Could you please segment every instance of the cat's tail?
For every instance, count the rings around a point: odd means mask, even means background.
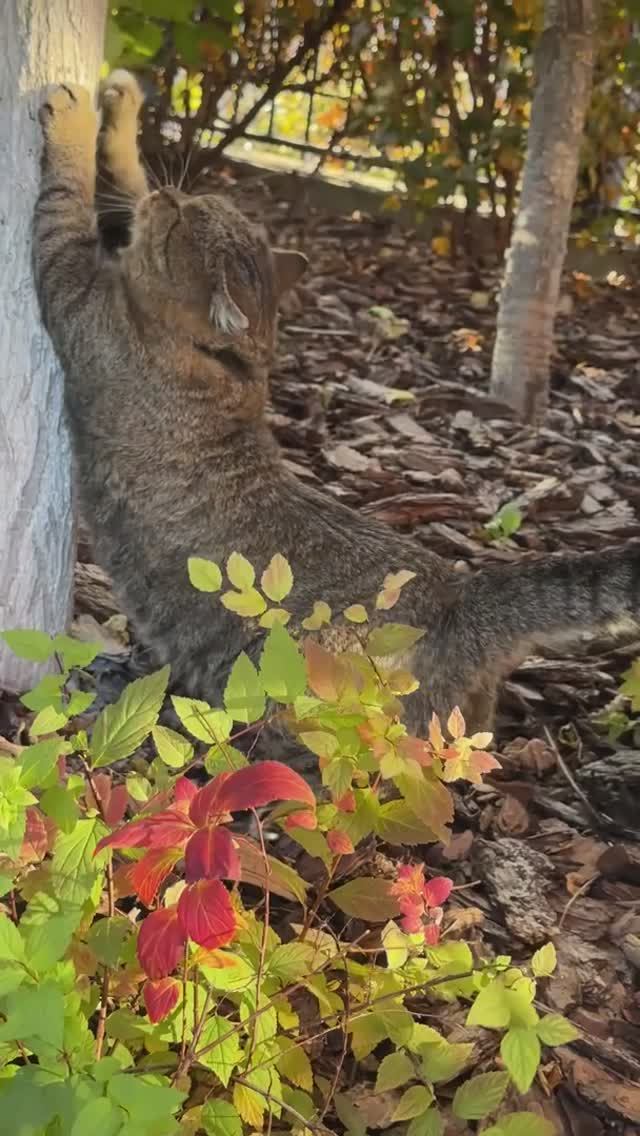
[[[456,614],[475,641],[476,660],[482,666],[504,659],[505,663],[523,656],[536,645],[575,641],[581,632],[618,631],[640,627],[640,540],[596,553],[559,554],[487,568],[470,577],[462,587]]]

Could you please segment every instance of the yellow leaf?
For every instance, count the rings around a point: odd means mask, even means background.
[[[229,610],[243,617],[255,617],[260,615],[265,612],[267,605],[264,599],[256,589],[250,588],[248,590],[239,592],[226,592],[222,595],[221,600],[222,604]]]
[[[272,558],[267,568],[263,573],[261,579],[262,590],[269,599],[276,603],[280,603],[290,592],[293,586],[293,576],[291,568],[285,557],[277,552]]]
[[[235,587],[242,591],[246,591],[253,586],[255,579],[255,572],[253,567],[247,559],[237,552],[233,552],[229,557],[227,561],[226,569],[229,580]]]
[[[331,608],[323,601],[315,601],[311,616],[305,618],[302,622],[302,626],[307,630],[317,630],[331,621],[332,615]]]
[[[416,577],[416,573],[408,570],[401,570],[395,573],[390,573],[385,576],[383,583],[383,588],[401,589],[407,583]]]
[[[431,247],[434,254],[441,258],[448,258],[451,253],[451,242],[449,236],[435,236],[431,242]]]
[[[400,597],[400,593],[399,589],[383,589],[377,596],[375,605],[377,610],[389,610],[396,604]]]
[[[233,1103],[241,1118],[254,1129],[261,1129],[263,1117],[266,1106],[266,1101],[258,1093],[244,1085],[235,1083],[233,1091]]]
[[[354,604],[345,609],[343,614],[348,621],[360,624],[368,621],[368,613],[362,604]]]
[[[292,1084],[304,1090],[311,1092],[313,1087],[313,1075],[311,1066],[308,1056],[302,1048],[287,1039],[282,1039],[284,1048],[277,1062],[277,1067],[282,1076]]]
[[[285,626],[289,621],[292,615],[283,608],[272,608],[264,613],[261,617],[259,622],[262,627],[271,629],[276,623]]]
[[[459,707],[455,707],[449,717],[447,724],[447,729],[450,735],[456,739],[464,737],[465,734],[466,724]]]

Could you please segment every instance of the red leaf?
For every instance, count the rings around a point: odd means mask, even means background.
[[[178,908],[174,905],[167,908],[158,909],[147,916],[141,924],[137,947],[138,958],[141,966],[148,977],[154,980],[164,978],[173,972],[182,958],[185,938],[178,916]]]
[[[348,790],[344,795],[337,800],[334,801],[336,808],[340,811],[348,813],[353,813],[356,809],[356,800],[354,792],[352,790]]]
[[[284,823],[284,827],[288,830],[296,828],[301,828],[309,830],[313,830],[317,828],[317,818],[315,812],[308,810],[304,810],[289,814]]]
[[[428,907],[439,907],[448,899],[453,887],[453,883],[451,879],[444,877],[436,877],[425,883],[423,891],[425,901]]]
[[[20,853],[20,859],[22,863],[32,863],[41,861],[49,849],[49,837],[44,817],[37,806],[29,806],[26,810],[26,816],[25,831]]]
[[[144,984],[143,993],[145,1003],[150,1021],[155,1024],[161,1021],[171,1012],[178,1002],[180,991],[180,983],[174,978],[167,977],[156,981],[148,981]]]
[[[346,855],[354,852],[354,846],[347,834],[337,829],[329,831],[326,835],[327,843],[331,851],[336,855]]]
[[[182,848],[165,848],[161,847],[151,849],[138,861],[132,867],[128,877],[135,893],[147,907],[151,906],[159,888],[171,871],[178,860],[182,855]]]
[[[435,946],[438,944],[440,936],[440,927],[432,922],[424,927],[424,935],[425,943],[429,946]]]
[[[209,879],[190,884],[183,890],[178,901],[178,915],[183,935],[199,945],[209,949],[215,949],[225,945],[231,941],[236,931],[236,919],[227,890],[219,880]]]
[[[240,878],[240,861],[230,833],[226,828],[214,825],[210,825],[196,831],[187,844],[185,852],[186,880],[190,883],[204,878],[231,879],[236,880]]]
[[[170,809],[163,812],[139,818],[125,825],[102,839],[97,845],[96,852],[106,847],[126,848],[137,847],[173,847],[184,844],[193,831],[193,826],[183,812],[178,809]]]
[[[198,792],[198,788],[194,781],[184,776],[177,780],[174,786],[174,800],[177,807],[187,812],[192,801]]]
[[[104,810],[104,819],[106,824],[112,828],[121,823],[127,806],[129,794],[126,785],[123,783],[112,788],[107,807]]]
[[[299,775],[282,763],[273,761],[263,761],[251,766],[247,766],[230,773],[221,774],[197,793],[191,805],[190,816],[194,824],[198,826],[213,822],[234,811],[259,807],[277,800],[297,800],[305,802],[315,808],[315,797],[310,787]]]

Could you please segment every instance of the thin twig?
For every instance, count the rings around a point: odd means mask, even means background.
[[[560,769],[568,782],[586,809],[589,815],[595,822],[598,828],[601,827],[603,819],[593,806],[584,792],[577,783],[573,775],[566,764],[559,751],[558,747],[553,738],[548,728],[545,725],[544,730],[548,743],[553,751]]]

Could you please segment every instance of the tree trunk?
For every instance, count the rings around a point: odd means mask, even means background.
[[[532,107],[521,197],[505,267],[492,364],[491,395],[510,405],[523,420],[532,422],[541,419],[547,407],[554,324],[575,192],[582,132],[591,94],[597,0],[546,0],[544,25],[536,56],[536,87]]]
[[[106,0],[4,0],[2,7],[2,40],[0,48],[0,153],[3,157],[0,184],[0,561],[0,629],[34,628],[53,633],[64,629],[70,613],[74,552],[70,449],[64,420],[61,371],[39,318],[31,275],[30,242],[32,215],[39,182],[40,131],[37,114],[45,86],[68,79],[95,88],[102,61]],[[15,658],[0,641],[0,688],[22,690],[36,679],[42,668]]]

